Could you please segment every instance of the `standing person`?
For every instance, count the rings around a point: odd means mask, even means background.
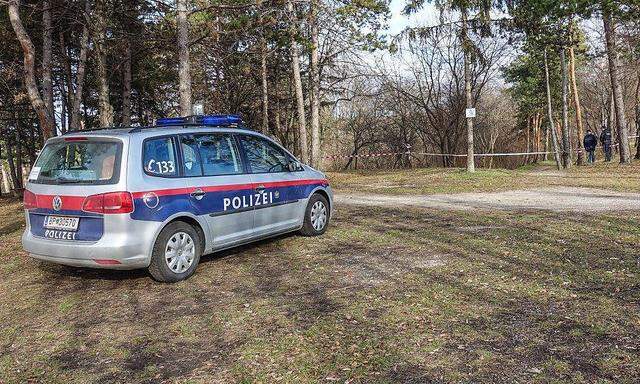
[[[608,127],[604,126],[600,136],[600,141],[603,146],[603,148],[605,155],[605,161],[609,162],[610,160],[611,162],[612,152],[612,136],[611,131]]]
[[[586,152],[588,153],[587,162],[592,164],[596,161],[595,155],[595,151],[597,144],[597,138],[590,129],[588,129],[583,141],[584,147]]]

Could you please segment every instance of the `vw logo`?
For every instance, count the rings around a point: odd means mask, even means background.
[[[60,211],[62,207],[62,199],[59,197],[61,196],[55,196],[53,199],[52,206],[55,211]]]

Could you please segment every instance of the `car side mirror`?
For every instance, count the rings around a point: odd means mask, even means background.
[[[294,172],[302,169],[302,166],[300,162],[296,161],[290,161],[288,164],[288,169],[290,172]]]

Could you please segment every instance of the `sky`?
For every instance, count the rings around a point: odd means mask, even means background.
[[[438,19],[438,12],[431,3],[427,4],[422,10],[417,13],[410,16],[407,16],[402,13],[406,0],[391,0],[390,7],[391,17],[389,21],[388,34],[395,35],[399,33],[408,26],[414,27],[417,26],[423,26],[437,23]]]

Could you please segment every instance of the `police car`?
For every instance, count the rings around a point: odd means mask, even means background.
[[[298,161],[291,153],[269,138],[256,132],[238,127],[242,121],[235,114],[161,119],[153,127],[115,128],[73,132],[48,140],[30,173],[24,195],[24,204],[27,226],[22,238],[23,247],[33,258],[73,266],[119,269],[147,268],[156,280],[167,282],[183,280],[193,274],[202,255],[280,234],[296,231],[306,236],[322,235],[326,230],[331,216],[332,191],[324,174]]]

